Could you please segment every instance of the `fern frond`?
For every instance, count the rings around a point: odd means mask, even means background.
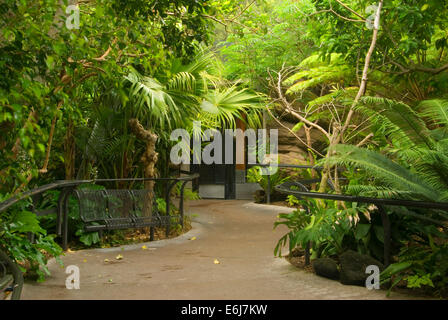
[[[432,149],[434,142],[431,138],[430,133],[425,123],[411,107],[401,102],[396,101],[384,98],[374,97],[363,97],[362,102],[366,104],[386,118],[403,132],[411,141],[417,145],[423,144]]]
[[[440,125],[447,127],[448,125],[448,100],[436,99],[432,100],[427,100],[420,103],[418,107],[420,112],[422,116],[434,121],[435,124]]]
[[[349,145],[336,145],[333,150],[337,153],[328,159],[329,163],[333,165],[339,165],[363,169],[369,175],[383,186],[401,191],[408,191],[417,198],[428,200],[437,201],[440,197],[440,192],[425,180],[418,175],[405,168],[379,153],[370,150]]]

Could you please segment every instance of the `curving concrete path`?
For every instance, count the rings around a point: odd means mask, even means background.
[[[65,266],[76,265],[80,268],[80,290],[67,290],[65,286],[66,272],[53,259],[49,264],[52,275],[43,283],[26,283],[23,292],[22,299],[213,299],[387,299],[384,291],[370,291],[364,288],[344,285],[295,268],[283,259],[273,257],[273,248],[285,229],[273,230],[273,223],[278,213],[290,210],[276,206],[259,205],[244,201],[201,200],[188,202],[188,212],[194,216],[193,230],[175,239],[165,240],[146,243],[147,249],[142,249],[143,244],[107,249],[97,249],[67,252],[63,259]],[[409,299],[410,297],[393,292],[390,299]],[[119,254],[124,257],[120,260],[115,259]],[[214,263],[216,258],[220,264]]]

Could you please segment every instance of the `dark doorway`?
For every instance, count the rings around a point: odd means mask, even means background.
[[[196,164],[191,164],[190,168],[192,173],[200,173],[199,185],[224,185],[224,199],[235,199],[236,195],[235,174],[236,164],[235,166],[236,159],[235,150],[236,152],[235,140],[233,137],[233,159],[232,164],[225,164],[225,141],[223,141],[222,152],[223,157],[222,164],[209,164],[201,163],[200,165]]]

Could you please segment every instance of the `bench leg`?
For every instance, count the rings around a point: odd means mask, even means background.
[[[167,224],[166,229],[166,236],[168,239],[170,232],[170,224],[171,223]]]
[[[150,228],[150,241],[154,241],[154,228],[152,225]]]
[[[307,242],[305,249],[305,264],[306,266],[310,265],[310,253],[311,243],[309,242]]]

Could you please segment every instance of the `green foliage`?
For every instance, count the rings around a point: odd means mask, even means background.
[[[301,59],[309,54],[312,41],[308,39],[306,32],[303,28],[305,13],[309,11],[311,6],[310,1],[289,1],[269,0],[267,1],[258,1],[252,4],[241,16],[237,17],[238,24],[234,25],[233,30],[219,37],[220,52],[226,62],[226,73],[230,79],[240,79],[252,83],[254,89],[264,92],[268,92],[267,79],[270,70],[279,70],[283,64],[290,66],[298,65]]]
[[[415,0],[394,0],[384,2],[381,14],[381,29],[379,33],[375,51],[371,60],[371,69],[377,72],[369,75],[369,79],[375,87],[375,91],[387,97],[401,99],[407,102],[416,101],[444,95],[446,91],[446,73],[433,72],[447,63],[446,46],[447,48],[446,33],[447,22],[445,18],[448,10],[447,2],[440,0],[425,1]],[[366,52],[370,44],[370,37],[372,32],[363,21],[355,22],[340,18],[341,16],[354,20],[360,20],[357,16],[336,2],[324,0],[313,0],[316,14],[310,15],[306,25],[311,37],[319,47],[319,51],[322,56],[328,56],[337,53],[344,55],[344,59],[353,71],[357,70],[360,77],[360,68],[355,67],[360,64],[360,52]],[[372,3],[361,1],[350,0],[343,3],[362,16],[370,21],[373,16],[373,9],[367,10]]]
[[[184,199],[187,200],[197,200],[201,199],[198,192],[193,191],[191,188],[185,187],[184,188]],[[181,185],[184,183],[182,182],[178,182],[175,187],[175,191],[177,196],[180,196],[181,192]]]
[[[375,112],[370,112],[372,121],[381,125],[377,130],[388,137],[389,148],[385,148],[384,153],[348,145],[339,145],[334,148],[336,154],[328,160],[332,163],[362,169],[363,174],[375,178],[367,185],[357,185],[349,187],[349,191],[388,198],[397,197],[436,201],[445,201],[448,196],[448,189],[446,171],[448,167],[448,159],[445,155],[448,146],[445,137],[438,135],[448,124],[443,118],[444,103],[439,100],[422,102],[422,107],[426,110],[424,115],[442,115],[433,119],[439,123],[436,133],[427,125],[422,117],[405,104],[378,98],[365,98],[365,103]]]
[[[247,181],[253,183],[258,183],[263,190],[267,193],[273,194],[275,186],[279,185],[289,180],[291,178],[286,175],[283,171],[279,170],[273,174],[269,174],[270,182],[270,187],[268,190],[268,175],[264,174],[264,170],[275,170],[271,167],[262,168],[257,166],[255,166],[247,170]]]
[[[366,208],[355,204],[350,208],[344,209],[338,209],[334,202],[328,201],[324,202],[314,199],[299,200],[290,198],[291,203],[296,204],[300,204],[303,209],[298,209],[288,214],[279,214],[278,219],[274,224],[274,229],[280,225],[285,225],[290,231],[279,239],[273,254],[280,256],[282,247],[289,243],[289,252],[298,247],[305,248],[308,243],[312,243],[312,247],[313,257],[330,256],[339,254],[348,248],[352,247],[356,250],[368,252],[368,246],[371,239],[370,231],[376,228],[370,221],[365,224],[358,223],[361,214],[368,212]]]
[[[201,15],[212,9],[205,2],[175,1],[107,1],[103,0],[79,4],[81,12],[79,29],[68,29],[65,25],[65,5],[58,0],[48,0],[30,3],[7,0],[0,5],[0,72],[3,76],[0,81],[0,139],[2,192],[14,190],[27,180],[28,176],[36,177],[44,159],[52,121],[57,121],[55,140],[56,148],[52,149],[51,160],[62,165],[71,159],[64,159],[64,140],[69,138],[64,131],[71,124],[84,126],[89,116],[88,107],[99,93],[114,88],[122,99],[127,100],[122,88],[122,77],[128,73],[129,68],[134,68],[146,74],[152,74],[166,70],[165,62],[173,57],[188,61],[193,57],[199,44],[207,40],[209,22]]]
[[[220,77],[221,71],[221,65],[217,61],[217,56],[213,52],[201,51],[189,65],[182,65],[177,61],[173,62],[169,77],[163,76],[159,80],[139,75],[134,69],[126,78],[132,85],[130,89],[131,104],[135,111],[138,118],[144,119],[146,126],[152,128],[156,131],[170,131],[179,127],[191,129],[193,120],[200,120],[205,128],[235,127],[235,117],[244,121],[244,114],[250,127],[260,127],[260,118],[258,109],[262,101],[262,97],[245,89],[240,89],[235,85],[231,85]]]
[[[79,241],[85,245],[89,247],[100,242],[101,238],[100,240],[99,233],[97,232],[86,232],[82,229],[78,229],[75,234],[77,236],[79,236]]]
[[[340,54],[333,54],[326,60],[323,62],[319,55],[312,55],[302,61],[299,65],[300,71],[287,78],[284,82],[285,85],[291,85],[286,92],[288,94],[296,93],[319,85],[337,83],[350,83],[352,75],[351,70],[345,63]]]
[[[425,289],[434,288],[436,294],[443,296],[447,294],[448,276],[448,244],[437,245],[430,239],[429,245],[425,246],[419,245],[409,246],[411,247],[404,246],[401,251],[398,257],[398,262],[390,265],[387,269],[382,272],[381,279],[382,283],[391,282],[390,290],[401,281],[405,280],[408,288],[423,288]]]
[[[448,167],[446,130],[448,123],[446,116],[448,103],[443,99],[423,101],[415,110],[402,102],[379,98],[365,97],[359,109],[370,116],[372,128],[380,143],[384,146],[381,151],[347,145],[338,145],[334,148],[335,154],[329,160],[332,164],[343,165],[356,170],[354,176],[358,178],[347,187],[348,192],[370,196],[388,198],[400,198],[441,202],[447,202],[448,190],[446,171]],[[446,295],[447,271],[446,224],[448,217],[445,213],[431,209],[424,209],[395,208],[390,216],[393,221],[392,226],[399,230],[406,230],[407,235],[395,240],[401,247],[397,262],[389,266],[382,274],[382,281],[390,283],[390,289],[405,280],[409,288],[434,288],[436,294]],[[438,246],[432,238],[438,238]]]
[[[16,207],[7,214],[3,214],[0,218],[0,245],[19,265],[20,269],[30,275],[36,275],[38,281],[43,281],[46,275],[51,275],[46,265],[49,258],[54,257],[62,266],[62,262],[59,257],[62,253],[62,249],[54,240],[55,236],[47,234],[46,230],[40,226],[39,221],[34,213],[28,211],[23,207]],[[30,234],[34,235],[34,242],[30,242],[28,238]]]

